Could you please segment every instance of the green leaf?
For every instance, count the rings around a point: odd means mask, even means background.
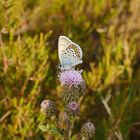
[[[53,127],[47,124],[48,125],[39,125],[39,127],[43,132],[47,132],[55,135],[61,135],[62,134],[61,130],[55,127]]]
[[[48,129],[48,125],[39,125],[39,128],[44,132],[48,131],[49,127]]]

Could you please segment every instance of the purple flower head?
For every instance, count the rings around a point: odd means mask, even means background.
[[[71,117],[73,116],[74,117],[78,115],[79,115],[80,109],[80,107],[78,103],[74,102],[69,102],[71,103],[67,103],[69,104],[67,105],[65,110],[68,116]]]
[[[41,106],[41,110],[43,114],[48,116],[49,117],[54,116],[52,115],[56,115],[56,106],[53,101],[49,100],[44,100],[43,102],[42,100]]]
[[[95,128],[94,124],[90,123],[92,122],[88,122],[84,124],[81,129],[81,136],[87,139],[93,138],[91,137],[93,136],[95,132]]]
[[[80,84],[82,83],[80,82],[83,82],[82,74],[81,76],[82,71],[74,70],[71,70],[67,71],[63,71],[59,74],[59,78],[62,85],[69,85],[71,87],[72,86],[76,87]]]

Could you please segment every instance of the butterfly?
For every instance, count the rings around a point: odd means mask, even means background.
[[[81,49],[79,45],[73,42],[68,38],[65,36],[60,36],[58,40],[58,54],[60,62],[60,69],[63,70],[67,70],[71,69],[75,66],[82,63],[83,62],[82,60],[82,56],[83,54]]]

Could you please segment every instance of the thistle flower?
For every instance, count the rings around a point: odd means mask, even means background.
[[[81,129],[81,137],[86,139],[87,140],[91,138],[93,137],[91,136],[93,136],[95,132],[95,128],[93,124],[89,122],[88,122],[84,124]]]
[[[49,117],[55,116],[57,111],[56,112],[56,107],[53,101],[49,100],[44,100],[43,102],[42,100],[41,106],[41,110],[43,113],[44,114]]]
[[[80,109],[80,105],[79,107],[78,103],[74,102],[70,102],[66,107],[65,110],[68,116],[70,117],[74,117],[78,115],[79,115]]]
[[[71,70],[67,71],[63,71],[59,74],[59,78],[61,83],[63,86],[63,94],[62,92],[61,97],[64,103],[67,104],[70,102],[75,101],[76,103],[83,94],[84,94],[85,90],[85,82],[83,78],[82,79],[81,71],[75,70]]]
[[[62,85],[67,85],[71,87],[71,86],[75,86],[75,87],[81,84],[82,81],[83,83],[83,79],[81,73],[83,71],[73,70],[74,69],[67,71],[63,71],[59,74],[59,78]]]

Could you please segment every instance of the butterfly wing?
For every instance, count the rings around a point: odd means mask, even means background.
[[[61,64],[61,68],[65,69],[69,69],[76,65],[77,65],[83,62],[82,59],[82,54],[83,56],[81,48],[77,44],[72,42],[71,40],[64,36],[60,36],[59,38],[58,45],[58,51],[59,59]]]
[[[65,36],[60,36],[58,42],[58,54],[61,65],[63,62],[63,54],[67,47],[67,46],[71,44],[72,42],[70,39]]]
[[[77,58],[82,60],[83,54],[82,50],[78,44],[74,43],[72,43],[71,48],[73,48],[73,49],[78,56],[79,57]]]
[[[61,56],[62,58],[62,63],[61,64],[63,68],[68,69],[72,68],[74,66],[79,64],[83,62],[82,59],[82,51],[80,47],[75,43],[72,43],[69,45],[68,46],[63,52],[61,55],[63,56]]]

